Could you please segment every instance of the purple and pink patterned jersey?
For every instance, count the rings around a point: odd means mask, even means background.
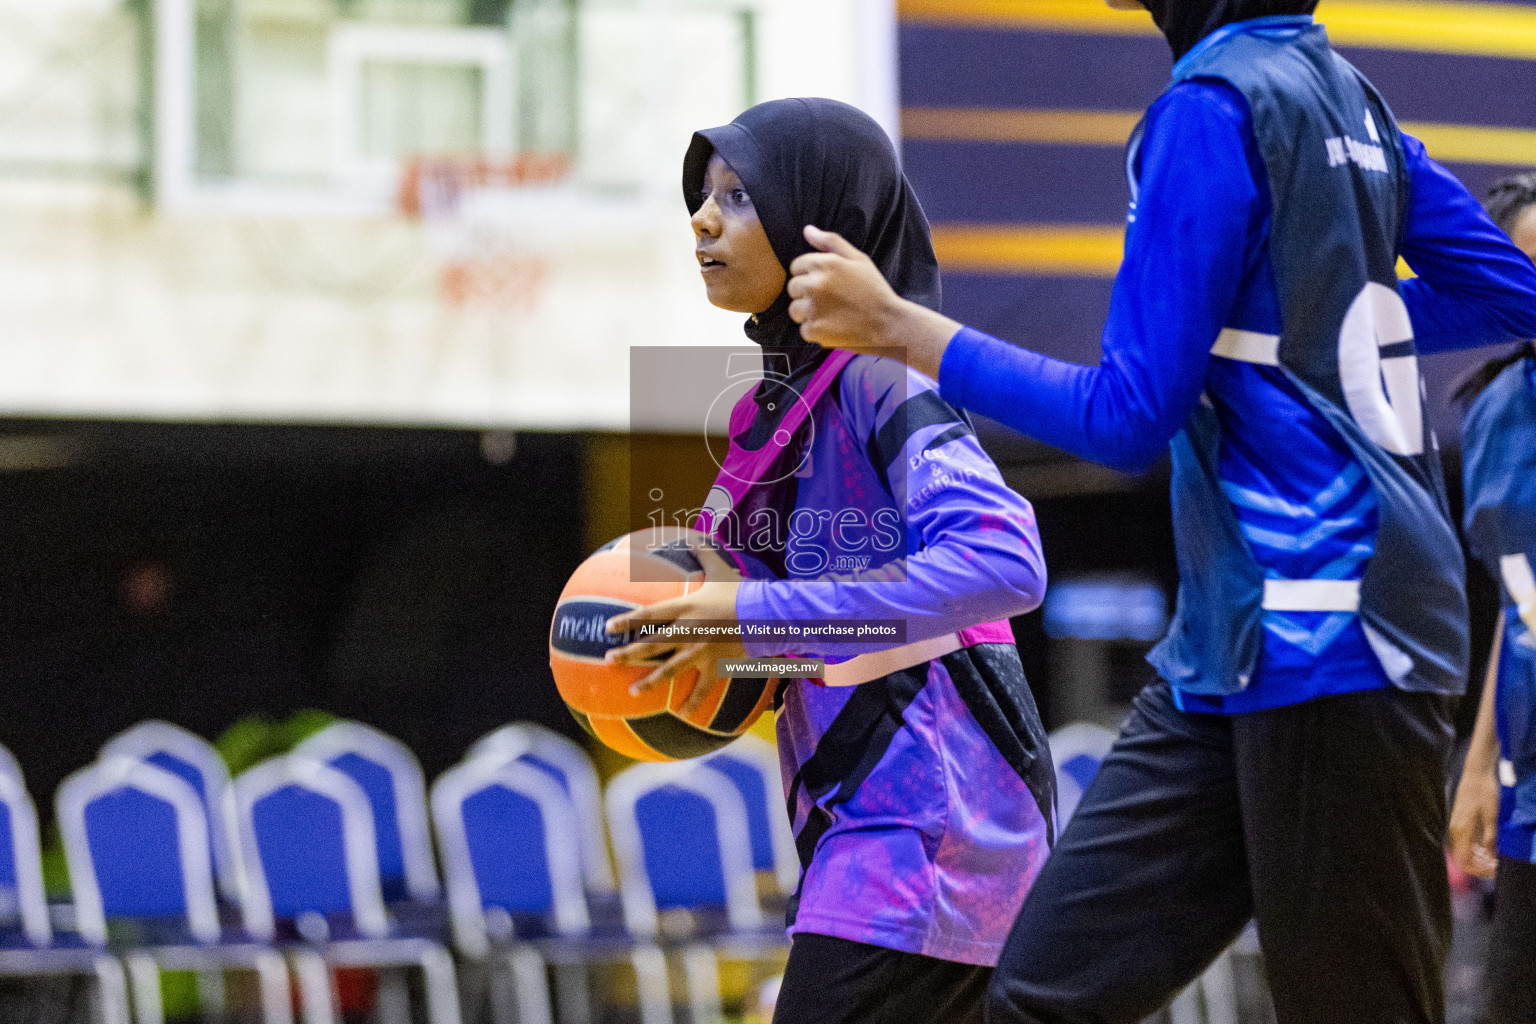
[[[1054,778],[1045,735],[1012,643],[979,643],[856,687],[827,687],[803,678],[785,683],[776,720],[787,797],[803,869],[800,887],[789,908],[790,933],[811,932],[954,961],[992,965],[1053,838]],[[786,579],[748,582],[738,592],[740,620],[905,620],[907,644],[1031,611],[1044,596],[1045,570],[1032,507],[1007,486],[966,422],[939,397],[935,383],[895,361],[864,354],[852,360],[812,414],[808,462],[795,455],[801,471],[774,492],[787,539],[776,560]],[[832,642],[748,643],[748,655],[844,658],[849,653]]]

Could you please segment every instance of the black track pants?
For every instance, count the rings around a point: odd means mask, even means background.
[[[959,963],[816,934],[801,933],[794,936],[772,1024],[981,1024],[984,999],[992,968]]]
[[[1297,706],[1230,717],[1179,712],[1166,682],[1143,690],[1122,732],[1026,900],[990,986],[987,1019],[991,1024],[1135,1024],[1168,1002],[1228,945],[1252,916],[1256,920],[1280,1024],[1421,1024],[1444,1022],[1443,968],[1449,945],[1451,920],[1443,847],[1447,816],[1444,774],[1451,734],[1446,697],[1380,690],[1323,698]]]
[[[1488,963],[1490,999],[1489,1024],[1536,1024],[1536,865],[1501,856],[1495,886],[1495,909],[1489,944]]]

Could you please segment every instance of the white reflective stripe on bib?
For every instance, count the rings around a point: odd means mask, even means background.
[[[1513,787],[1517,784],[1517,780],[1513,763],[1506,759],[1501,758],[1498,767],[1499,783],[1505,787]]]
[[[1527,628],[1536,634],[1536,579],[1533,575],[1532,568],[1526,555],[1522,553],[1501,556],[1500,565],[1502,580],[1509,593],[1516,603],[1518,615]]]
[[[823,682],[825,686],[836,687],[858,685],[936,659],[960,649],[963,645],[957,631],[927,640],[915,642],[881,651],[856,656],[848,661],[826,666]]]
[[[1225,358],[1262,365],[1278,366],[1279,336],[1225,327],[1221,332],[1211,350],[1211,354]]]
[[[1268,579],[1265,583],[1262,604],[1263,610],[1287,612],[1359,612],[1361,583],[1357,580],[1304,579],[1300,580]]]

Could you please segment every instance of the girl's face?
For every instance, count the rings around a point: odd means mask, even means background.
[[[1534,260],[1536,260],[1536,203],[1526,207],[1516,219],[1510,232],[1511,238],[1518,247]]]
[[[787,274],[773,250],[751,200],[737,175],[717,153],[710,159],[704,175],[702,204],[691,220],[696,241],[696,250],[709,302],[718,307],[739,313],[758,314],[772,306],[785,287]]]

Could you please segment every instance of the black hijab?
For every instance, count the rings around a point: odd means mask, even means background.
[[[1170,44],[1175,61],[1181,58],[1206,36],[1227,24],[1257,18],[1278,15],[1311,14],[1315,9],[1319,0],[1142,0]]]
[[[854,106],[825,98],[793,98],[766,102],[748,109],[727,125],[696,132],[684,160],[683,189],[690,215],[702,206],[705,169],[712,155],[718,152],[744,183],[774,251],[786,270],[797,256],[813,251],[802,234],[807,223],[839,234],[870,257],[898,294],[935,310],[940,306],[940,277],[927,222],[917,198],[900,169],[892,143],[878,123]],[[785,383],[796,387],[813,373],[828,351],[804,341],[788,314],[789,298],[784,292],[767,311],[748,320],[745,333],[757,344],[788,354],[791,372]],[[761,406],[770,403],[779,389],[766,382],[756,395]]]

